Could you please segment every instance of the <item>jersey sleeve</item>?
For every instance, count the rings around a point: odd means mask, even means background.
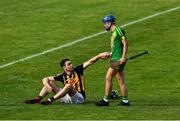
[[[63,77],[62,73],[61,75],[58,75],[54,76],[54,79],[63,83],[64,83]]]
[[[83,69],[84,71],[83,66],[83,64],[76,66],[75,71],[80,74],[83,75]]]
[[[125,40],[127,39],[126,34],[124,30],[122,30],[122,39],[126,39]]]

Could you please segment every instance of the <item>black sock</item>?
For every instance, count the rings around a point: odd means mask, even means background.
[[[42,96],[38,96],[34,98],[40,100],[44,98]]]

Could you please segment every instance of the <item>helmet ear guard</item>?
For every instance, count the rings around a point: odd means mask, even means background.
[[[103,24],[104,23],[110,22],[115,23],[115,19],[117,19],[111,14],[107,15],[102,19]]]

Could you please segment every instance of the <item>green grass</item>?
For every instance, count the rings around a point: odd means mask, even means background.
[[[60,104],[58,101],[49,106],[33,105],[25,105],[22,100],[31,98],[37,95],[42,86],[41,79],[46,76],[54,75],[62,71],[58,66],[59,60],[65,57],[70,57],[75,65],[82,63],[100,52],[106,51],[110,51],[109,42],[109,33],[101,35],[91,39],[86,40],[77,44],[22,62],[0,69],[0,119],[81,119],[124,119],[162,119],[180,119],[180,85],[179,81],[180,77],[179,73],[180,71],[180,22],[180,10],[165,14],[156,17],[124,28],[127,34],[129,43],[129,55],[133,55],[143,50],[148,50],[151,55],[139,58],[128,62],[126,66],[126,81],[128,85],[129,93],[129,99],[131,103],[131,107],[117,107],[118,101],[112,101],[109,107],[95,107],[94,102],[102,98],[104,92],[105,82],[104,80],[107,68],[108,68],[107,61],[100,61],[86,70],[85,73],[87,100],[85,104],[81,105],[76,105]],[[86,1],[80,0],[71,0],[67,1],[53,0],[33,0],[29,1],[25,0],[0,0],[0,54],[0,65],[2,65],[27,56],[49,49],[104,30],[101,20],[103,16],[109,13],[113,13],[117,18],[118,25],[122,25],[127,23],[161,11],[180,6],[180,0],[158,0],[154,1],[146,0],[135,0],[131,1],[123,0],[115,0],[111,1],[105,0],[90,0]],[[117,80],[114,80],[114,89],[118,89]]]

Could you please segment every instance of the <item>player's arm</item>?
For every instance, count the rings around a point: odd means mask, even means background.
[[[93,57],[87,61],[83,63],[83,67],[84,69],[93,64],[100,59],[107,59],[111,57],[111,53],[107,52],[103,52],[105,53],[101,53]]]
[[[124,64],[127,60],[127,55],[128,47],[128,43],[127,39],[125,39],[124,35],[122,38],[123,48],[123,50],[122,57],[120,61],[121,61],[121,64]]]

